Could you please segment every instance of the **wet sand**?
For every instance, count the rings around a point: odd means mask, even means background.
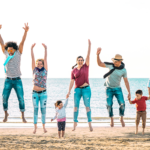
[[[105,149],[109,150],[124,149],[132,150],[137,149],[142,150],[142,149],[146,150],[150,150],[150,127],[145,128],[145,135],[142,135],[142,129],[140,126],[138,135],[134,134],[135,127],[124,127],[126,128],[118,127],[111,128],[109,127],[95,127],[93,132],[89,132],[89,129],[86,127],[79,127],[76,131],[72,131],[72,128],[66,128],[66,130],[65,139],[58,139],[57,132],[57,128],[47,128],[48,132],[47,133],[43,133],[42,127],[38,129],[36,135],[32,134],[33,129],[29,128],[11,128],[13,129],[8,128],[0,129],[0,149],[11,149],[24,150],[31,149],[35,150],[35,149],[39,150],[48,149],[53,150],[57,149],[76,150],[82,149],[89,150],[89,149],[94,150],[96,149],[101,150]]]

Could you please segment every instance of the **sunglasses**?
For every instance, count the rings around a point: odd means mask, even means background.
[[[11,50],[7,50],[7,52],[14,52],[16,50],[12,49]]]
[[[83,60],[77,60],[80,61],[85,61]]]

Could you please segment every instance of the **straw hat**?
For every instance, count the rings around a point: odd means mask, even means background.
[[[118,54],[115,55],[115,58],[110,59],[114,62],[117,61],[123,61],[122,56]]]

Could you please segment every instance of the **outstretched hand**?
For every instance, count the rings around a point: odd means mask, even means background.
[[[100,54],[102,49],[100,48],[101,47],[97,48],[97,55],[99,55]]]
[[[66,95],[66,99],[68,99],[70,94],[69,93]]]
[[[32,43],[31,50],[33,50],[34,46],[35,48],[36,43],[34,43],[33,45]]]
[[[89,38],[88,41],[88,45],[91,46],[91,42]]]
[[[23,24],[26,26],[22,28],[26,31],[24,32],[28,32],[29,28],[28,23],[26,24],[27,23]]]
[[[128,100],[131,100],[131,94],[129,92],[128,96]]]
[[[47,47],[43,42],[42,44],[45,49],[47,49]]]
[[[2,25],[0,25],[0,30],[2,27]]]

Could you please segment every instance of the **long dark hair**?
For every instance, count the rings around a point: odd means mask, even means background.
[[[78,56],[76,60],[76,61],[80,58],[82,58],[84,62],[84,58],[82,56]],[[76,63],[73,67],[72,65],[72,69],[74,69],[75,65],[76,67],[77,65]]]

